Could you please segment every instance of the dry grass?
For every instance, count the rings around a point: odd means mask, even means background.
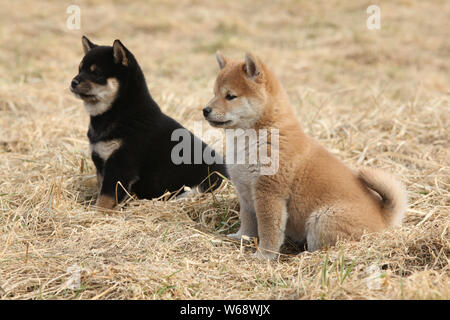
[[[230,1],[183,1],[127,2],[74,1],[82,9],[82,30],[70,31],[65,27],[67,2],[4,1],[0,15],[0,248],[0,298],[8,299],[308,299],[450,299],[449,174],[450,54],[449,29],[450,2],[446,1],[380,1],[382,30],[370,32],[365,26],[367,2],[363,1]],[[285,248],[281,261],[268,263],[252,260],[251,253],[255,248],[227,240],[223,235],[236,228],[238,205],[232,184],[216,195],[185,201],[131,201],[114,213],[98,213],[90,208],[96,191],[94,167],[89,158],[86,134],[88,118],[79,101],[67,89],[82,56],[80,37],[83,33],[97,43],[111,43],[118,37],[134,52],[144,70],[152,95],[166,112],[191,128],[195,120],[201,120],[201,107],[210,99],[217,68],[213,53],[218,49],[235,58],[242,58],[245,50],[253,50],[271,66],[283,82],[305,130],[351,166],[371,165],[395,172],[407,187],[411,204],[403,227],[380,234],[368,235],[360,242],[343,242],[325,251],[292,256],[292,248]],[[81,289],[67,289],[68,268],[75,265],[81,268]]]

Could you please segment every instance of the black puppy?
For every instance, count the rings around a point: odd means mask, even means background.
[[[119,40],[115,40],[113,46],[97,46],[83,36],[82,42],[85,55],[79,66],[79,73],[72,81],[70,88],[75,95],[84,101],[84,105],[90,116],[90,124],[88,134],[93,162],[96,166],[99,191],[99,196],[96,205],[103,208],[113,208],[119,202],[123,200],[126,194],[123,188],[141,198],[156,198],[167,192],[174,192],[185,186],[193,187],[198,185],[201,192],[213,189],[220,185],[222,178],[214,172],[227,176],[226,169],[220,156],[176,121],[163,113],[149,93],[144,76],[134,56]],[[201,153],[207,152],[216,159],[208,164],[203,160],[194,162],[194,152],[181,151],[180,156],[188,160],[180,164],[172,159],[172,150],[178,143],[172,140],[172,133],[178,129],[185,130],[193,150],[195,144],[201,146]]]

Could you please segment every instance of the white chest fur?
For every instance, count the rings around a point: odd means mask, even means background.
[[[256,132],[252,129],[244,130],[238,129],[226,134],[226,162],[228,171],[232,181],[236,188],[241,200],[247,201],[250,207],[253,200],[253,189],[254,185],[262,175],[273,175],[278,171],[279,163],[278,149],[279,143],[278,131],[270,131],[270,139],[267,131],[262,131]]]
[[[235,131],[231,134],[227,134],[227,144],[226,162],[228,171],[230,174],[232,182],[236,185],[237,184],[244,185],[249,187],[257,180],[260,175],[260,165],[258,157],[258,147],[260,143],[254,133],[247,130],[243,130],[239,132]]]
[[[123,142],[119,139],[115,139],[113,140],[105,141],[101,141],[94,144],[90,144],[90,146],[91,152],[95,152],[101,159],[105,161],[115,152],[121,147],[122,143]]]

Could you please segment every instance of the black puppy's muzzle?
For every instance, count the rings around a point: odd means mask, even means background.
[[[80,83],[80,81],[79,76],[77,76],[73,78],[71,82],[70,89],[72,92],[76,92],[77,87]]]
[[[77,86],[80,82],[76,79],[74,78],[71,83],[71,88],[76,88]]]
[[[83,78],[82,80],[78,74],[77,76],[73,78],[71,82],[70,87],[71,92],[75,94],[77,97],[87,101],[93,102],[96,98],[96,96],[91,94],[90,93],[91,87],[87,80],[85,82]]]

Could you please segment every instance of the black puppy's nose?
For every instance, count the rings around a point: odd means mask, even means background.
[[[79,81],[78,80],[74,78],[71,83],[71,87],[74,88],[79,84]]]
[[[212,109],[210,107],[206,107],[203,109],[203,113],[204,117],[206,117],[211,113]]]

